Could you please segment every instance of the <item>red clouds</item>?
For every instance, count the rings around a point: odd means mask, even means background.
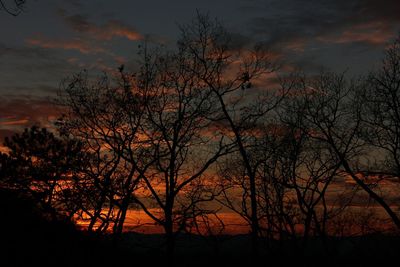
[[[97,47],[92,46],[88,41],[78,39],[68,40],[53,40],[49,38],[45,38],[38,36],[39,37],[30,38],[26,40],[27,43],[34,46],[38,46],[44,48],[56,49],[71,50],[76,50],[84,54],[92,53],[96,53],[105,51],[103,48]]]
[[[102,25],[97,25],[88,21],[87,17],[77,14],[79,15],[65,16],[64,20],[71,29],[76,32],[85,34],[91,38],[97,40],[110,40],[115,37],[122,37],[132,41],[135,41],[143,39],[143,36],[131,26],[128,25],[118,20],[110,20]]]
[[[372,45],[383,45],[394,36],[395,31],[392,29],[392,25],[386,22],[382,21],[374,21],[370,22],[362,23],[353,25],[343,30],[338,36],[336,35],[322,36],[317,39],[320,41],[325,42],[342,44],[347,43],[355,43],[359,42],[366,43]]]
[[[0,97],[0,101],[3,105],[0,105],[0,148],[3,141],[4,137],[9,136],[16,132],[21,131],[25,128],[35,124],[39,124],[46,127],[50,126],[52,120],[58,116],[58,111],[52,103],[45,99],[36,97],[22,96],[6,96],[4,97]]]
[[[135,29],[131,26],[124,23],[118,20],[110,20],[100,25],[90,22],[85,16],[79,15],[65,16],[62,11],[62,17],[67,26],[73,31],[74,36],[70,38],[53,38],[45,37],[39,34],[34,37],[26,39],[26,43],[33,46],[37,46],[50,49],[75,50],[83,54],[96,53],[109,53],[105,47],[105,42],[110,41],[115,38],[124,38],[130,41],[135,41],[142,40],[143,36]]]

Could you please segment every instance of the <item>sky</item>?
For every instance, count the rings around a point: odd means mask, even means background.
[[[57,115],[57,110],[50,100],[55,97],[62,81],[73,74],[85,69],[95,72],[114,70],[122,64],[129,66],[134,64],[138,46],[145,39],[173,46],[179,35],[178,25],[188,23],[196,14],[197,10],[221,21],[229,31],[247,42],[262,42],[278,55],[284,65],[302,69],[307,73],[317,72],[323,68],[341,72],[346,71],[352,75],[365,75],[371,70],[378,67],[385,48],[390,41],[397,36],[400,30],[400,0],[394,0],[167,0],[130,1],[126,0],[28,0],[22,13],[14,17],[0,9],[0,141],[14,132],[34,124],[48,125]],[[12,4],[13,0],[2,0],[6,4]]]

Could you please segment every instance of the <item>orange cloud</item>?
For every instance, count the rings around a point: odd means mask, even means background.
[[[290,50],[294,52],[303,52],[305,51],[305,47],[307,43],[307,40],[304,38],[296,38],[284,44],[283,45],[284,48]]]
[[[88,21],[87,17],[78,14],[69,16],[65,16],[62,14],[66,23],[76,32],[85,34],[89,35],[90,38],[98,40],[110,40],[115,37],[123,37],[129,40],[134,41],[143,39],[143,36],[132,27],[118,20],[111,20],[104,24],[99,26],[95,24]]]
[[[0,119],[0,126],[4,126],[17,125],[24,125],[28,123],[30,121],[26,118],[22,119],[16,120],[11,120],[1,121]]]
[[[134,41],[143,39],[143,36],[132,28],[121,23],[119,21],[113,20],[114,21],[109,21],[106,25],[98,27],[99,26],[92,25],[91,30],[94,34],[94,37],[103,40],[109,40],[113,38],[114,37],[123,37],[129,40]]]
[[[383,22],[379,21],[371,22],[360,24],[355,25],[344,31],[338,36],[322,36],[316,39],[323,42],[329,42],[341,44],[347,43],[360,42],[367,43],[373,45],[381,45],[385,43],[393,37],[394,33],[391,26]]]
[[[67,40],[53,40],[41,37],[34,37],[36,38],[31,38],[26,40],[27,43],[31,45],[38,46],[44,48],[58,49],[69,50],[76,50],[80,52],[85,54],[92,53],[104,52],[105,50],[102,48],[94,46],[94,45],[87,41],[79,39]]]
[[[80,33],[79,37],[76,37],[72,39],[55,39],[45,38],[39,35],[40,36],[33,37],[26,40],[28,44],[45,48],[69,50],[76,50],[84,54],[106,52],[106,50],[100,46],[99,47],[98,41],[109,41],[116,37],[121,37],[133,41],[142,40],[143,36],[133,28],[117,20],[109,20],[106,24],[98,26],[87,21],[85,17],[78,15],[66,17],[65,19],[68,24],[75,32]]]
[[[14,133],[22,131],[25,128],[35,124],[45,127],[52,128],[52,121],[59,116],[59,110],[50,102],[45,98],[36,98],[29,96],[22,96],[15,96],[17,97],[7,96],[0,97],[0,101],[3,105],[0,105],[0,145],[5,137],[13,135]]]

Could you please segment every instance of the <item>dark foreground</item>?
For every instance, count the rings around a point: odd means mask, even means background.
[[[146,235],[134,233],[126,233],[118,238],[111,236],[96,236],[76,230],[72,224],[61,222],[49,222],[40,217],[26,201],[20,199],[16,199],[4,192],[0,192],[1,223],[0,256],[0,266],[96,266],[166,266],[163,245],[163,237],[159,235]],[[310,240],[306,247],[301,245],[301,240],[296,244],[289,242],[262,244],[258,258],[255,260],[251,253],[249,239],[247,235],[204,237],[193,235],[181,235],[178,239],[174,266],[397,266],[399,261],[400,243],[400,237],[376,234],[367,236],[337,239],[330,238],[325,246],[318,240]]]

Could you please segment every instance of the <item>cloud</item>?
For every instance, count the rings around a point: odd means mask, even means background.
[[[30,47],[26,47],[10,46],[3,43],[0,43],[0,57],[3,56],[10,55],[27,58],[40,58],[49,59],[54,57],[54,54],[50,53],[47,51],[35,48]]]
[[[368,44],[381,46],[388,42],[393,36],[393,31],[389,25],[381,21],[376,21],[370,22],[354,25],[345,30],[339,34],[335,35],[322,36],[317,38],[319,41],[333,43],[337,43],[341,44],[359,42]]]
[[[334,39],[334,36],[341,36],[337,42],[363,42],[371,44],[379,44],[388,40],[396,33],[396,29],[400,28],[400,2],[396,0],[329,0],[325,1],[315,0],[304,1],[284,0],[272,0],[267,2],[263,1],[252,1],[252,12],[258,14],[250,22],[250,30],[259,37],[263,37],[268,41],[270,45],[280,47],[282,43],[292,43],[293,40],[304,39],[312,40],[324,38],[326,40]],[[378,34],[380,38],[374,39],[373,34]],[[380,34],[382,29],[384,30],[384,35]]]
[[[53,95],[58,90],[59,84],[64,78],[78,71],[87,65],[81,66],[81,62],[85,62],[94,57],[99,58],[99,55],[84,55],[80,54],[80,61],[66,60],[74,56],[69,52],[61,50],[44,48],[39,46],[11,46],[0,43],[0,61],[4,64],[0,64],[0,72],[2,76],[0,83],[0,97],[7,95],[34,95],[37,97],[41,97]],[[4,115],[0,111],[0,117]]]
[[[66,1],[66,3],[75,7],[80,8],[83,6],[80,0],[64,0],[65,3]]]
[[[264,44],[272,50],[282,55],[281,60],[283,64],[302,68],[306,72],[318,72],[322,68],[327,68],[337,71],[343,71],[343,68],[351,68],[351,73],[357,75],[364,74],[373,63],[377,61],[386,44],[390,42],[400,30],[400,2],[396,0],[328,0],[324,1],[316,0],[301,1],[289,0],[254,0],[245,2],[246,6],[242,7],[250,18],[247,24],[248,35],[254,40],[263,40]]]
[[[143,36],[131,26],[127,25],[120,21],[115,19],[107,21],[104,25],[97,25],[93,23],[89,22],[88,17],[78,14],[75,15],[67,16],[63,15],[63,17],[68,26],[76,32],[83,34],[87,34],[91,38],[98,40],[110,40],[115,37],[122,37],[132,41],[135,41],[143,39]]]
[[[59,13],[69,28],[74,32],[75,36],[68,38],[53,38],[45,37],[40,34],[25,40],[27,44],[48,49],[52,49],[73,50],[78,51],[83,54],[95,54],[99,53],[112,54],[106,47],[107,42],[117,37],[126,39],[132,41],[142,40],[143,36],[131,26],[127,25],[120,21],[115,19],[111,19],[101,25],[98,25],[89,21],[87,16],[78,14],[66,16],[66,11],[60,8]]]
[[[102,47],[97,47],[87,40],[83,39],[76,38],[71,40],[59,40],[47,38],[40,36],[29,38],[26,41],[27,44],[44,48],[58,49],[69,50],[76,50],[84,54],[93,53],[105,52],[105,49],[101,48]]]
[[[25,95],[26,96],[21,95],[17,96],[4,95],[0,97],[1,104],[0,107],[0,143],[5,136],[9,136],[16,132],[22,131],[25,128],[35,124],[47,127],[51,127],[51,120],[59,116],[59,110],[46,98],[36,97]]]
[[[0,118],[0,127],[4,126],[15,125],[24,125],[28,123],[30,121],[26,118],[22,119],[18,119],[11,117],[7,117],[9,118]]]

